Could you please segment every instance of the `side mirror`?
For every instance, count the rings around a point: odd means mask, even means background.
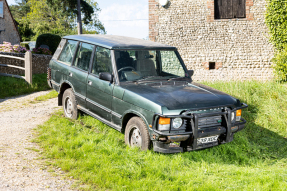
[[[192,77],[194,73],[194,70],[188,70],[188,73],[190,77]]]
[[[107,72],[102,72],[100,73],[99,74],[99,79],[106,81],[109,81],[111,84],[113,81],[113,75]]]

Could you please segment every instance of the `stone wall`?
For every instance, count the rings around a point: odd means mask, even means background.
[[[272,64],[271,60],[274,55],[273,47],[268,41],[268,33],[267,28],[264,22],[264,16],[266,9],[266,0],[246,0],[246,18],[240,19],[228,19],[214,20],[214,0],[170,0],[169,5],[164,8],[158,4],[157,0],[149,0],[149,36],[151,40],[177,47],[188,69],[195,70],[193,80],[198,81],[231,80],[246,80],[250,79],[263,80],[273,79]],[[209,68],[210,64],[215,66],[214,69]]]
[[[52,56],[48,55],[34,54],[32,56],[32,70],[33,74],[36,74],[47,73],[47,68]],[[0,64],[5,64],[18,66],[22,67],[26,67],[24,65],[24,61],[16,59],[0,57]],[[14,74],[17,75],[24,75],[25,73],[25,71],[20,69],[8,67],[4,67],[0,66],[0,73]],[[22,53],[12,53],[0,52],[0,54],[13,56],[22,57],[24,58],[26,54]]]
[[[3,41],[10,42],[14,45],[15,44],[20,44],[20,35],[16,27],[17,27],[10,11],[7,2],[4,0],[0,0],[1,1],[3,2],[3,18],[0,17],[0,44],[4,43],[3,42]]]

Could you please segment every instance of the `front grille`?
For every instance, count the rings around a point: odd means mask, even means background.
[[[220,115],[216,116],[214,116],[208,117],[198,118],[198,129],[204,128],[206,127],[221,126],[222,122],[222,116]]]

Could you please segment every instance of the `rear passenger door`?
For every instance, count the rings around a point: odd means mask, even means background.
[[[73,64],[69,71],[69,80],[72,84],[74,88],[75,94],[78,104],[86,108],[86,99],[87,91],[86,87],[89,68],[93,51],[95,46],[87,43],[83,43],[81,42],[78,47],[77,50],[74,60]]]
[[[95,52],[91,70],[91,72],[88,77],[87,82],[87,108],[91,111],[99,116],[104,119],[111,121],[112,94],[113,92],[114,85],[107,81],[106,81],[99,79],[99,74],[102,72],[107,72],[112,73],[111,51],[108,49],[100,47],[97,47]]]
[[[56,59],[54,60],[52,72],[52,77],[53,81],[58,85],[56,86],[60,86],[63,82],[64,81],[68,80],[69,72],[70,68],[72,64],[73,59],[78,43],[78,41],[71,40],[67,40],[61,53],[57,61],[56,60]]]

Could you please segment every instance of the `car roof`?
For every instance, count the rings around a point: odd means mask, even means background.
[[[171,46],[147,40],[134,38],[130,37],[111,35],[107,35],[89,34],[84,34],[80,35],[73,35],[62,37],[66,39],[76,40],[93,44],[106,48],[111,49],[144,49],[163,50],[176,50],[176,47]]]

